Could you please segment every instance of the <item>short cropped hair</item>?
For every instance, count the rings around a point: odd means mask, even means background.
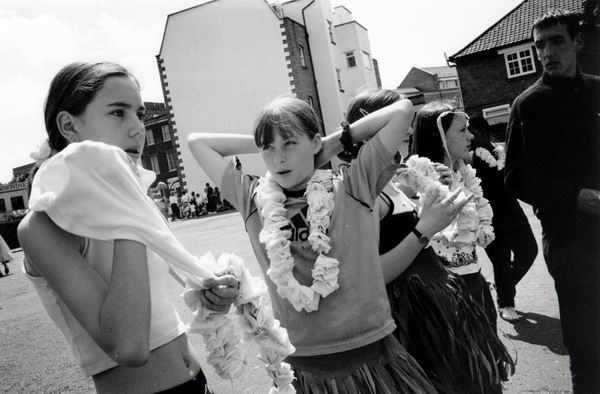
[[[573,40],[580,31],[580,23],[579,25],[580,18],[578,14],[574,12],[558,8],[552,8],[547,10],[538,18],[534,22],[531,32],[532,37],[535,29],[545,29],[557,25],[562,25],[566,27],[567,31]]]

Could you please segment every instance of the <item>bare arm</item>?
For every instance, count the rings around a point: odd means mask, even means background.
[[[80,238],[62,230],[45,214],[34,212],[23,220],[18,229],[18,236],[29,263],[40,273],[98,345],[112,358],[120,364],[129,367],[140,366],[146,363],[149,357],[149,342],[151,307],[146,246],[135,241],[115,240],[114,245],[112,272],[109,282],[105,283],[80,253]]]
[[[415,227],[420,233],[431,239],[435,234],[448,226],[461,210],[473,197],[472,195],[459,203],[454,203],[462,189],[458,189],[442,199],[437,190],[433,190],[428,193],[424,201],[421,217]],[[405,271],[414,260],[425,245],[421,244],[415,234],[411,232],[397,245],[391,250],[380,256],[385,283],[388,284]]]
[[[237,134],[215,133],[193,133],[188,136],[188,145],[193,156],[198,163],[215,184],[221,185],[222,176],[229,161],[224,157],[239,154],[254,153],[258,153],[259,151],[254,142],[253,136]]]
[[[396,154],[402,142],[406,137],[406,133],[412,121],[414,110],[410,100],[404,99],[393,104],[378,110],[358,120],[350,125],[350,133],[354,142],[361,141],[371,138],[376,134],[379,135],[384,145],[392,155]],[[335,132],[323,138],[323,147],[317,158],[317,168],[344,150],[340,140],[342,129],[340,128]]]

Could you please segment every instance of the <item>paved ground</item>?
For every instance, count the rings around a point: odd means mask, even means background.
[[[11,275],[0,279],[0,392],[15,393],[78,393],[94,391],[90,380],[82,377],[73,362],[65,341],[44,312],[36,295],[28,281],[20,272],[20,263],[10,263]],[[568,369],[568,357],[561,341],[557,302],[551,279],[540,254],[536,260],[531,270],[517,288],[517,310],[526,318],[514,325],[499,319],[499,327],[508,348],[517,360],[516,373],[505,387],[507,393],[562,393],[570,391],[570,381]],[[237,213],[172,223],[172,227],[180,240],[195,254],[201,255],[210,250],[216,255],[226,251],[236,253],[246,261],[255,275],[259,271],[240,218]],[[216,393],[267,393],[269,385],[266,375],[258,363],[252,362],[242,377],[232,384],[221,380],[206,366],[206,373]],[[171,297],[185,320],[189,314],[179,299],[180,287],[174,282],[171,289]],[[541,232],[539,224],[527,206],[526,210],[538,241]],[[484,275],[493,280],[490,262],[481,252]],[[202,339],[192,338],[198,349],[203,349]]]

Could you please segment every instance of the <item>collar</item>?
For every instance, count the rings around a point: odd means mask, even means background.
[[[553,77],[544,72],[542,76],[542,79],[545,84],[558,89],[571,89],[576,87],[583,83],[583,77],[579,67],[579,65],[576,70],[576,75],[570,78],[566,77]]]
[[[288,198],[299,198],[303,197],[306,191],[306,189],[301,189],[299,190],[294,191],[288,190],[283,190],[283,192],[287,199]]]

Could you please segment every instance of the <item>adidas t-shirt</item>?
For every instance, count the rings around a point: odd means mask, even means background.
[[[295,356],[306,356],[328,354],[351,350],[374,342],[392,333],[396,326],[391,317],[380,264],[375,264],[379,259],[374,220],[370,211],[375,199],[391,178],[396,167],[393,157],[383,145],[379,137],[375,136],[361,150],[356,161],[342,170],[342,179],[334,179],[335,207],[328,234],[331,238],[332,249],[328,255],[340,260],[339,289],[325,298],[321,298],[318,311],[312,312],[297,312],[289,302],[277,294],[276,287],[266,274],[270,263],[263,244],[259,243],[259,233],[262,228],[262,221],[254,201],[255,191],[259,178],[246,175],[235,169],[233,160],[223,173],[222,190],[223,197],[232,203],[242,215],[253,248],[271,295],[275,315],[288,331],[291,342],[297,348]],[[310,286],[312,282],[312,269],[317,256],[310,248],[306,219],[307,207],[306,198],[301,196],[288,196],[285,205],[291,224],[291,248],[295,261],[294,275],[301,284]]]

